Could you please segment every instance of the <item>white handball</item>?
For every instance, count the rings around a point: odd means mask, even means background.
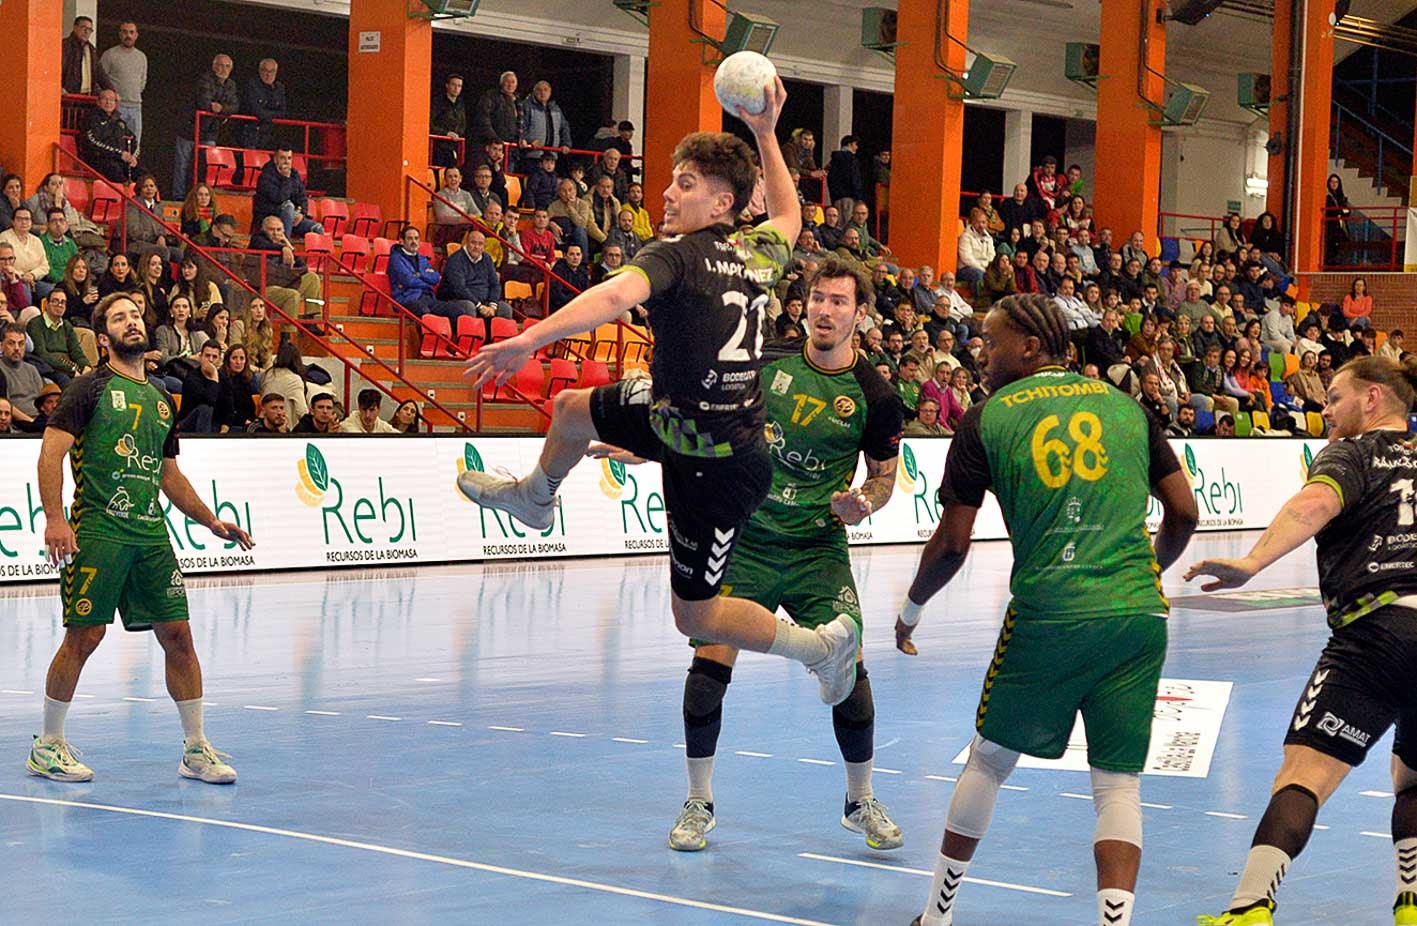
[[[718,101],[727,113],[736,116],[739,107],[753,116],[762,113],[767,106],[763,88],[773,83],[778,73],[772,62],[762,54],[751,51],[741,51],[728,56],[718,65],[714,79],[714,90]]]

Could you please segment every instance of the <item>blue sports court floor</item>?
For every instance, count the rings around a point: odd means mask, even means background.
[[[856,551],[857,573],[867,611],[866,651],[878,707],[876,789],[906,833],[905,849],[876,854],[839,826],[844,782],[828,714],[806,672],[778,659],[744,656],[729,690],[715,784],[719,826],[702,854],[670,852],[665,839],[684,795],[679,694],[691,652],[671,626],[664,561],[586,561],[230,578],[190,583],[196,635],[207,679],[207,734],[238,768],[240,783],[224,788],[178,779],[180,728],[164,687],[160,652],[149,636],[112,632],[91,661],[68,721],[68,734],[98,775],[92,783],[64,785],[25,776],[24,755],[38,724],[45,669],[61,635],[53,586],[4,589],[7,619],[0,625],[0,871],[0,921],[321,923],[624,924],[907,924],[921,907],[952,786],[953,759],[970,738],[977,691],[996,636],[1011,557],[1005,543],[978,544],[962,574],[928,609],[915,660],[894,651],[891,624],[919,551],[906,547]],[[1147,833],[1136,924],[1182,924],[1223,907],[1265,802],[1290,710],[1327,635],[1319,607],[1243,610],[1181,600],[1172,615],[1168,678],[1234,682],[1208,778],[1145,777]],[[1011,780],[974,867],[957,916],[960,926],[1095,923],[1086,773],[1021,768]],[[1322,826],[1284,884],[1279,917],[1285,925],[1389,922],[1392,879],[1386,740],[1319,817]],[[1180,566],[1204,555],[1237,555],[1257,534],[1203,535],[1167,579],[1167,592],[1181,599]],[[1282,562],[1254,583],[1260,590],[1314,586],[1311,547]]]

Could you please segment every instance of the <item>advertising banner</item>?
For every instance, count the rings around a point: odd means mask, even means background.
[[[183,441],[179,464],[204,502],[223,519],[236,522],[253,534],[258,546],[247,552],[218,539],[166,503],[163,514],[182,568],[191,573],[586,556],[626,556],[666,551],[667,523],[659,470],[655,465],[628,466],[612,461],[584,461],[561,485],[555,522],[546,531],[533,531],[505,515],[468,502],[454,487],[457,474],[469,468],[523,474],[536,462],[540,438],[452,437],[402,438],[293,437],[281,439],[189,438]],[[1203,530],[1263,528],[1300,485],[1322,441],[1244,439],[1172,441],[1196,495]],[[40,440],[19,438],[0,442],[0,536],[0,582],[35,581],[56,575],[43,558],[44,517],[35,476]],[[933,533],[941,514],[937,494],[950,440],[913,439],[902,442],[895,492],[890,504],[850,531],[852,544],[921,543]],[[975,525],[975,537],[982,541],[1008,536],[999,509],[990,496]],[[1160,506],[1153,501],[1148,518],[1153,529],[1160,521]],[[72,481],[65,481],[65,503],[72,499]]]

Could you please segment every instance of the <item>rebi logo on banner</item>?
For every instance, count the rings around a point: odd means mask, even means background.
[[[164,502],[163,514],[169,534],[179,558],[179,564],[183,570],[204,569],[215,566],[254,565],[254,556],[244,552],[218,556],[208,552],[208,546],[212,544],[225,551],[237,550],[238,544],[234,541],[222,541],[212,536],[206,528],[184,515],[168,499]],[[216,478],[210,481],[210,494],[205,500],[218,519],[234,523],[250,533],[256,533],[250,500],[223,499]]]
[[[658,491],[648,491],[642,498],[639,482],[624,463],[609,458],[601,460],[600,491],[608,498],[618,503],[621,517],[625,550],[664,550],[668,548],[665,532],[667,521],[663,496]]]
[[[1306,442],[1302,447],[1300,466],[1301,481],[1307,481],[1310,468],[1313,462],[1314,454],[1309,446]]]
[[[328,464],[319,449],[312,443],[307,443],[304,457],[297,461],[298,480],[294,492],[306,506],[320,508],[325,543],[337,542],[342,535],[345,543],[369,546],[376,544],[394,544],[417,541],[416,520],[412,498],[401,499],[386,494],[383,476],[376,476],[377,499],[360,495],[348,500],[342,482],[331,475]]]
[[[937,499],[931,494],[928,478],[919,466],[915,455],[908,443],[901,441],[896,480],[896,490],[911,497],[912,515],[917,526],[917,537],[928,538],[933,535],[935,526],[939,520],[942,509]]]
[[[557,515],[550,527],[543,531],[526,530],[524,525],[508,515],[495,509],[479,506],[479,524],[482,540],[525,539],[530,533],[545,538],[554,535],[565,537],[565,525],[563,503],[559,495],[556,501]],[[456,461],[458,475],[468,471],[485,472],[485,464],[475,446],[470,442],[465,442],[463,456]],[[475,504],[458,490],[458,497],[468,504]],[[489,522],[494,530],[489,538]]]
[[[1223,465],[1209,472],[1201,467],[1190,444],[1185,444],[1182,456],[1183,468],[1191,484],[1201,515],[1200,527],[1242,526],[1244,522],[1244,511],[1241,482],[1228,479]]]

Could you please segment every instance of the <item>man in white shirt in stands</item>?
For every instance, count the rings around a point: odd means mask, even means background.
[[[367,388],[358,393],[358,411],[344,420],[339,427],[340,433],[373,434],[399,433],[391,424],[379,417],[381,405],[381,396],[377,389]]]
[[[988,219],[983,211],[976,208],[971,211],[969,226],[960,237],[958,244],[958,260],[959,264],[956,276],[958,280],[972,284],[982,281],[985,271],[993,260],[995,255],[994,241],[988,231]]]
[[[1263,314],[1261,324],[1261,341],[1270,351],[1289,355],[1294,352],[1297,337],[1293,322],[1296,306],[1292,298],[1284,295],[1276,307]]]

